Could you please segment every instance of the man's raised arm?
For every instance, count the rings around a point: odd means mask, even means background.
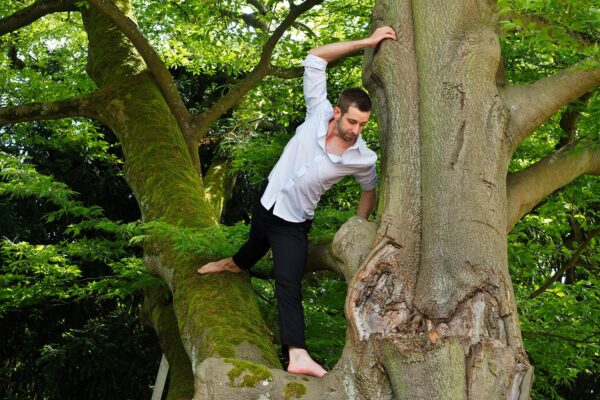
[[[389,39],[396,40],[396,33],[391,27],[387,26],[376,29],[368,38],[359,40],[336,42],[317,47],[311,50],[310,53],[323,59],[328,62],[330,62],[367,47],[375,47],[380,42],[385,39]]]

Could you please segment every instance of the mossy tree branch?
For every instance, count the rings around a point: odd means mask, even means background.
[[[227,201],[231,196],[234,183],[234,178],[231,174],[229,168],[229,163],[225,160],[214,160],[211,164],[206,174],[203,179],[204,189],[209,202],[214,209],[214,212],[220,220]]]
[[[230,91],[205,112],[194,117],[193,122],[195,133],[195,139],[198,143],[218,118],[238,103],[243,96],[260,82],[270,71],[270,62],[272,54],[276,45],[285,32],[290,28],[299,16],[313,7],[323,2],[323,0],[307,0],[302,3],[293,7],[283,21],[273,32],[264,45],[259,62],[249,74],[244,78],[238,81]]]
[[[181,98],[171,74],[170,73],[159,56],[139,29],[135,22],[129,18],[117,7],[109,0],[88,0],[93,5],[113,23],[131,42],[144,60],[148,68],[152,74],[181,130],[188,143],[188,148],[192,147],[190,142],[191,134],[190,121],[191,123],[191,117]],[[194,152],[196,146],[193,146]]]
[[[77,11],[77,8],[74,0],[39,0],[9,16],[0,19],[0,36],[13,32],[34,22],[46,15],[58,12]]]
[[[514,224],[519,220],[545,197],[569,183],[581,175],[586,174],[600,175],[600,145],[593,143],[575,142],[546,157],[522,171],[511,174],[507,177],[507,231],[511,230]]]
[[[527,85],[510,86],[501,91],[503,101],[510,113],[510,120],[507,133],[512,143],[511,152],[529,135],[538,127],[553,115],[564,105],[574,101],[600,84],[600,68],[589,69],[582,65],[575,66],[552,76],[546,77]]]
[[[40,120],[53,120],[65,118],[84,117],[93,119],[104,122],[99,110],[106,104],[103,93],[107,90],[93,92],[87,95],[68,99],[50,102],[39,102],[9,107],[0,108],[0,125],[8,125],[22,122],[26,122]]]
[[[152,327],[158,335],[161,347],[169,363],[169,386],[167,399],[174,400],[188,400],[193,396],[194,390],[194,379],[190,360],[186,353],[182,343],[178,325],[172,305],[170,294],[167,288],[156,286],[145,289],[145,297],[142,311],[140,315],[143,323]]]

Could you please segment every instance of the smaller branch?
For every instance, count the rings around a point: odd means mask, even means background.
[[[317,37],[317,34],[309,27],[305,24],[298,22],[297,22],[292,25],[296,28],[296,29],[304,31],[307,35],[312,37],[315,38]]]
[[[102,98],[101,91],[96,91],[84,96],[51,102],[37,103],[33,103],[16,106],[0,108],[0,125],[8,125],[23,122],[42,120],[55,120],[64,118],[81,117],[85,117],[97,120],[103,122],[99,110],[105,102]]]
[[[268,12],[264,5],[258,0],[247,0],[248,3],[256,8],[258,12],[264,15],[265,14]]]
[[[303,76],[304,68],[302,67],[292,67],[288,68],[275,66],[274,64],[269,67],[269,75],[284,79],[289,79],[298,78]]]
[[[260,21],[257,17],[258,13],[244,14],[238,14],[228,10],[223,9],[219,9],[220,14],[229,18],[233,19],[237,19],[241,18],[248,26],[253,27],[260,30],[264,32],[268,32],[269,28],[264,22]]]
[[[600,68],[586,69],[580,64],[555,75],[543,78],[536,82],[526,85],[510,86],[501,91],[502,100],[510,113],[510,120],[507,133],[513,144],[511,152],[530,134],[553,115],[564,105],[574,101],[600,84]]]
[[[18,56],[16,47],[14,45],[10,45],[8,48],[8,56],[10,60],[10,67],[13,69],[22,70],[25,66],[25,64]]]
[[[273,76],[284,79],[291,79],[295,78],[302,77],[304,72],[304,67],[289,67],[289,68],[270,65],[268,75]],[[328,69],[334,68],[342,64],[342,62],[348,58],[356,56],[363,53],[359,51],[352,54],[346,56],[342,58],[336,60],[328,64]]]
[[[558,271],[541,286],[530,295],[528,299],[532,299],[538,296],[544,292],[555,282],[568,271],[576,267],[581,255],[589,246],[594,238],[600,234],[600,229],[596,229],[589,232],[586,239],[579,247],[568,262]]]
[[[197,115],[193,118],[193,123],[195,134],[195,141],[199,142],[218,118],[239,102],[243,96],[260,82],[263,78],[269,74],[270,68],[270,61],[274,48],[287,29],[291,26],[299,16],[313,7],[323,2],[325,0],[306,0],[302,3],[293,7],[285,18],[268,39],[263,48],[259,62],[249,74],[244,78],[238,81],[232,89],[208,110],[201,114]]]
[[[556,149],[559,149],[575,141],[576,137],[578,120],[581,114],[581,110],[587,103],[591,97],[591,91],[582,96],[576,101],[569,105],[561,117],[559,125],[565,134],[557,144]]]
[[[77,11],[77,8],[74,0],[39,0],[9,16],[0,19],[0,36],[13,32],[21,28],[29,25],[46,15],[58,12]]]
[[[274,300],[273,298],[269,298],[264,295],[258,290],[255,288],[253,288],[254,293],[262,300],[266,303],[274,307],[275,305]]]
[[[507,175],[507,231],[511,230],[514,224],[535,207],[544,197],[566,185],[581,175],[586,174],[600,175],[600,146],[593,143],[575,142],[544,158],[524,170]]]
[[[191,135],[191,129],[190,127],[191,117],[181,98],[175,83],[170,73],[159,56],[135,23],[129,18],[109,0],[88,0],[93,5],[103,14],[130,40],[144,60],[150,71],[154,77],[169,107],[190,147]]]
[[[544,332],[522,331],[523,336],[531,336],[536,337],[534,336],[554,338],[570,342],[579,343],[590,343],[588,344],[600,343],[597,339],[596,341],[592,341],[591,339],[599,335],[600,335],[600,331],[592,334],[587,337],[582,339],[578,339],[569,337],[562,335],[555,334]]]
[[[540,27],[555,28],[557,24],[564,29],[565,33],[574,39],[581,42],[587,46],[592,46],[598,44],[598,38],[592,34],[588,33],[589,32],[576,31],[566,26],[559,21],[551,21],[542,15],[527,13],[529,14],[521,14],[514,12],[506,15],[504,19],[513,20],[518,18],[522,21],[524,26],[527,26],[532,23]]]

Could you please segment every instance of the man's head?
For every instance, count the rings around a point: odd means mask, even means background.
[[[367,93],[359,88],[349,88],[342,92],[334,109],[334,117],[338,134],[343,140],[350,143],[354,143],[369,119],[372,106],[371,101]]]

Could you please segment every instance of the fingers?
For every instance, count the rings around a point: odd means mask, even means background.
[[[371,36],[374,42],[374,44],[376,44],[386,39],[397,40],[397,38],[396,33],[392,27],[388,26],[384,26],[379,28],[375,30]]]

